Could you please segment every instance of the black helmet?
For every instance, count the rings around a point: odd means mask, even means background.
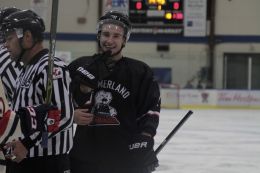
[[[14,31],[16,29],[23,29],[23,32],[27,30],[31,31],[32,35],[40,41],[43,40],[43,33],[45,29],[45,27],[43,19],[34,12],[30,10],[23,10],[13,13],[4,19],[2,25],[2,31],[5,33],[10,31]]]
[[[102,25],[105,24],[111,23],[112,24],[118,25],[122,27],[123,27],[124,31],[124,37],[126,38],[126,42],[129,39],[131,31],[132,26],[131,25],[130,20],[129,22],[129,17],[125,14],[121,12],[117,11],[108,11],[106,14],[99,18],[99,21],[97,27],[97,29],[98,35],[101,31]]]
[[[4,19],[5,18],[11,14],[16,12],[21,10],[15,7],[7,7],[0,10],[0,43],[2,43],[4,38],[2,37],[4,37],[2,31],[1,33],[2,23]]]
[[[2,23],[4,18],[5,18],[11,14],[15,12],[19,11],[21,10],[15,7],[7,7],[2,9],[1,8],[0,15],[0,26]]]

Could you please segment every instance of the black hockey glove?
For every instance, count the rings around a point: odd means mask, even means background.
[[[83,83],[88,86],[94,89],[98,86],[97,85],[98,80],[100,80],[104,78],[112,71],[113,65],[114,65],[111,56],[110,58],[111,52],[112,51],[110,51],[100,54],[94,54],[92,58],[92,60],[85,64],[77,64],[75,70],[76,68],[75,72],[71,72],[72,76],[72,78],[77,77],[79,78],[81,83]]]
[[[158,160],[153,149],[154,143],[154,139],[151,137],[139,134],[140,135],[135,135],[132,139],[129,145],[129,151],[133,158],[133,162],[136,170],[138,170],[135,172],[148,173],[149,173],[153,171],[159,166],[158,161]]]
[[[54,106],[46,104],[41,104],[43,105],[35,106],[31,106],[19,108],[18,112],[17,110],[17,115],[19,116],[21,123],[21,128],[24,135],[27,136],[31,134],[36,131],[45,131],[52,132],[57,131],[59,127],[60,115],[60,110],[59,110]]]
[[[97,74],[96,69],[95,69],[92,67],[91,66],[87,67],[83,65],[84,66],[80,66],[76,69],[75,80],[79,81],[79,83],[81,83],[93,89],[97,88],[98,81],[98,77]]]
[[[80,78],[80,82],[94,89],[98,86],[97,85],[98,80],[101,80],[108,76],[113,69],[115,64],[115,61],[113,61],[111,55],[111,51],[107,51],[107,52],[101,54],[97,54],[93,55],[92,60],[92,61],[87,64],[79,64],[77,68],[76,69],[75,76],[77,76]]]

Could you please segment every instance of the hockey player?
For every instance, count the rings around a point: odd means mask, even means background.
[[[78,124],[74,139],[74,145],[70,153],[72,173],[82,173],[86,172],[91,173],[151,173],[159,164],[153,149],[154,143],[154,138],[159,121],[160,103],[160,94],[158,84],[154,79],[152,71],[150,67],[142,62],[122,55],[122,50],[125,46],[130,36],[131,30],[131,25],[127,16],[122,13],[114,11],[110,11],[99,19],[97,27],[97,38],[101,53],[88,57],[82,57],[77,59],[69,65],[70,72],[73,77],[73,84],[79,85],[74,87],[74,98],[80,106],[84,106],[85,102],[90,99],[90,106],[87,116],[94,116],[93,121],[85,123],[80,122],[82,114],[75,114],[74,123]],[[88,92],[87,85],[92,87],[91,97]]]
[[[72,146],[72,137],[73,109],[71,95],[69,91],[71,79],[67,70],[65,63],[58,58],[54,57],[53,77],[53,83],[51,104],[58,108],[61,112],[58,128],[54,129],[52,133],[50,134],[47,142],[47,146],[42,145],[46,141],[42,141],[41,133],[34,133],[28,137],[25,137],[10,143],[7,145],[13,147],[13,152],[16,157],[15,162],[11,161],[7,163],[7,173],[36,173],[62,173],[70,171],[69,164],[69,159],[67,154],[70,150]],[[48,73],[48,50],[43,47],[43,34],[45,27],[43,19],[31,10],[23,10],[12,14],[5,18],[2,27],[5,37],[5,45],[9,52],[12,58],[23,62],[23,69],[17,80],[17,86],[13,96],[12,109],[17,112],[22,107],[45,104]]]

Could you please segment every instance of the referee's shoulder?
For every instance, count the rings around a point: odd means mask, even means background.
[[[0,54],[4,54],[8,52],[8,51],[5,47],[1,46],[0,47]]]
[[[54,57],[54,62],[55,66],[57,66],[67,68],[67,64],[60,58],[58,57]]]
[[[37,73],[46,73],[44,72],[48,71],[49,65],[49,60],[48,56],[45,56],[41,57],[35,65],[36,65],[36,69]],[[67,67],[66,63],[64,61],[57,57],[54,57],[53,60],[53,69],[54,67],[57,71],[58,67],[61,71],[66,71],[68,70]]]

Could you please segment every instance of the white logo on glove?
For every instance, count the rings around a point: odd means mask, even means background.
[[[36,130],[37,126],[36,113],[33,107],[29,106],[27,108],[28,112],[29,111],[31,118],[31,126],[33,130]]]
[[[131,150],[141,148],[139,149],[143,148],[147,148],[147,144],[149,143],[146,142],[139,142],[129,145],[129,149]]]

